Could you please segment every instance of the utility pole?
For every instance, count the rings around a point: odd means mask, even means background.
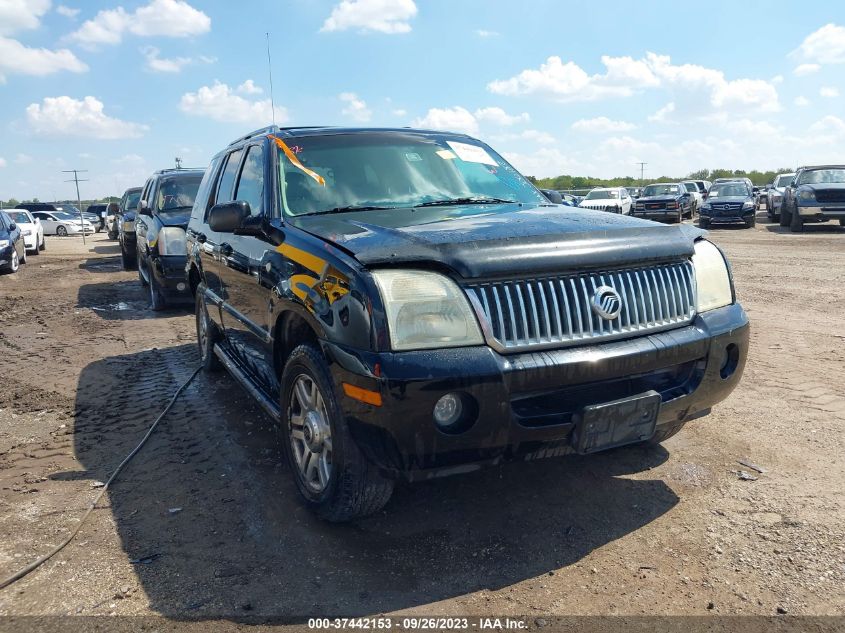
[[[175,157],[175,167],[177,170],[182,168],[182,159],[179,157]]]
[[[644,184],[643,183],[644,177],[644,166],[648,164],[649,163],[643,162],[639,162],[635,164],[639,164],[641,172],[640,185]]]
[[[75,169],[71,170],[63,170],[63,173],[74,173],[74,178],[70,180],[66,180],[65,182],[74,182],[76,186],[78,208],[84,246],[86,243],[86,238],[84,226],[84,216],[82,215],[81,200],[79,189],[79,182],[85,182],[89,180],[87,179],[80,180],[78,177],[78,173],[83,173],[89,170],[78,170]]]

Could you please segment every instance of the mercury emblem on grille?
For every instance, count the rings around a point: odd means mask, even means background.
[[[619,316],[622,308],[622,303],[620,295],[614,288],[607,286],[602,286],[597,288],[592,298],[591,307],[595,314],[606,320],[612,320]]]

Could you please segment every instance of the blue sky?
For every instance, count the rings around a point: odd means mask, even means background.
[[[639,174],[638,161],[647,161],[646,175],[679,174],[706,167],[762,169],[816,162],[845,162],[845,4],[828,2],[709,2],[704,10],[699,3],[631,2],[571,3],[549,0],[343,0],[204,1],[196,0],[0,0],[0,198],[67,198],[74,193],[61,169],[89,169],[82,197],[116,194],[141,183],[153,169],[172,166],[175,155],[191,166],[205,166],[211,155],[237,136],[270,122],[265,33],[270,30],[277,120],[293,125],[425,126],[469,132],[490,143],[527,175],[548,176],[564,173],[607,177]]]

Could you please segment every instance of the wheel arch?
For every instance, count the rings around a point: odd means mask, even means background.
[[[319,342],[321,338],[317,327],[307,318],[294,309],[289,309],[279,313],[276,319],[273,330],[273,362],[276,375],[280,374],[289,355],[297,346],[307,343],[313,344],[317,349],[321,348]]]

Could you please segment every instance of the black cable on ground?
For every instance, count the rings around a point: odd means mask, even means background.
[[[41,565],[59,552],[71,542],[79,532],[87,519],[94,510],[96,505],[122,470],[142,448],[152,434],[159,423],[168,412],[180,394],[196,376],[202,367],[197,367],[188,379],[178,389],[165,408],[159,415],[140,442],[117,467],[88,508],[76,527],[64,541],[49,552],[9,577],[0,582],[0,590],[12,584],[36,569]]]

